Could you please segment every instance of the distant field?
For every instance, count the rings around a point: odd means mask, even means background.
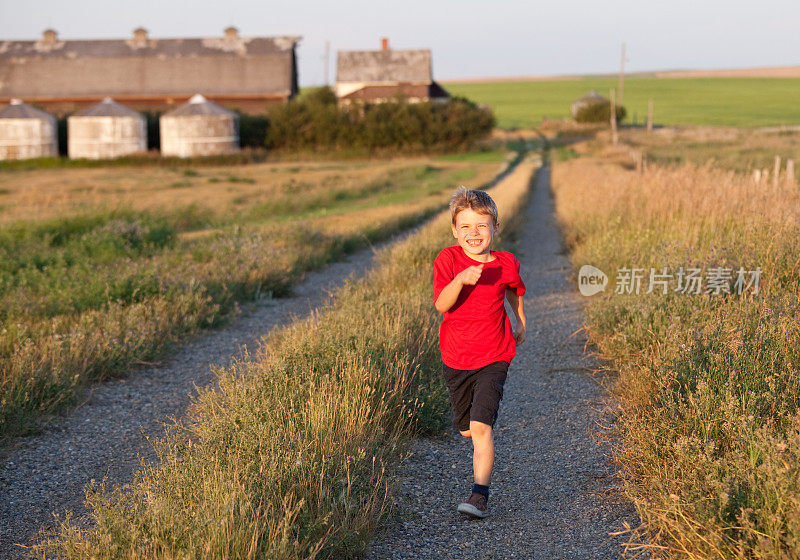
[[[800,106],[797,102],[800,89],[800,78],[632,78],[625,80],[624,105],[628,111],[627,123],[636,118],[640,122],[646,119],[648,99],[654,99],[655,123],[669,125],[684,124],[756,127],[800,124]],[[453,95],[464,96],[476,102],[491,105],[497,117],[499,126],[505,128],[538,126],[544,116],[552,119],[568,117],[570,102],[594,89],[608,97],[610,88],[617,88],[617,78],[587,78],[571,80],[445,84],[446,89]]]

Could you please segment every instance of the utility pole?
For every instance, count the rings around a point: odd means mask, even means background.
[[[614,89],[610,89],[610,121],[612,133],[612,143],[616,146],[618,143],[618,134],[616,112],[616,108],[615,93]]]
[[[330,41],[326,40],[325,44],[324,67],[324,86],[330,86],[329,77],[329,67]]]
[[[620,106],[623,105],[624,86],[624,70],[626,58],[626,46],[624,41],[621,48],[621,58],[619,79],[618,90],[618,103]]]

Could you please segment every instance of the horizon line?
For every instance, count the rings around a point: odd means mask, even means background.
[[[673,78],[698,77],[716,77],[779,78],[800,78],[800,64],[796,65],[741,67],[705,69],[672,69],[633,71],[624,73],[626,77]],[[561,81],[600,78],[615,78],[619,76],[619,72],[603,72],[601,73],[567,74],[545,75],[513,76],[495,76],[443,79],[435,81],[442,84],[492,83],[536,81]]]

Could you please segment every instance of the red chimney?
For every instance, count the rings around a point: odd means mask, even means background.
[[[381,39],[381,46],[384,51],[389,49],[389,42],[388,38],[385,37]]]

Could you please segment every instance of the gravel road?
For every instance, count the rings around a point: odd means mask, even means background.
[[[353,273],[359,274],[369,269],[375,252],[368,248],[350,255],[344,260],[307,274],[303,282],[296,286],[292,297],[258,302],[245,306],[241,315],[225,328],[203,332],[152,367],[141,367],[125,376],[93,385],[82,398],[83,404],[59,420],[42,434],[23,439],[0,463],[0,559],[24,558],[26,550],[20,544],[27,544],[40,528],[53,527],[53,515],[71,509],[78,517],[87,515],[83,502],[85,485],[92,479],[99,481],[106,477],[111,483],[122,484],[131,479],[141,462],[155,457],[145,438],[162,434],[164,422],[170,418],[182,416],[195,389],[212,381],[211,365],[226,365],[245,348],[256,349],[262,336],[278,326],[286,324],[296,316],[304,316],[328,300],[331,292]],[[396,236],[386,244],[407,236],[407,232]]]
[[[608,535],[623,528],[623,521],[638,527],[638,518],[631,504],[615,488],[618,484],[608,445],[594,437],[610,419],[610,402],[598,373],[589,374],[596,365],[584,350],[585,337],[575,333],[582,325],[581,297],[567,279],[570,267],[561,245],[549,187],[550,171],[546,167],[539,173],[516,252],[522,264],[521,273],[527,287],[525,300],[528,334],[509,370],[495,431],[496,458],[489,503],[490,516],[483,520],[470,520],[456,512],[456,505],[468,496],[472,486],[472,444],[451,427],[444,438],[416,440],[401,470],[396,514],[388,521],[365,554],[366,559],[512,558],[581,560],[621,558],[623,537]]]

